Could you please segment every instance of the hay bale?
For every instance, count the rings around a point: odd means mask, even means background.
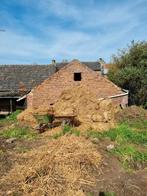
[[[47,145],[29,153],[23,156],[29,160],[22,166],[17,165],[10,172],[3,180],[3,183],[6,183],[8,187],[10,183],[12,191],[14,187],[16,192],[16,189],[20,191],[25,195],[67,195],[65,196],[85,195],[82,190],[84,186],[87,186],[93,188],[96,186],[96,180],[100,172],[101,155],[99,153],[95,145],[85,138],[73,136],[64,136],[56,140],[53,141]]]

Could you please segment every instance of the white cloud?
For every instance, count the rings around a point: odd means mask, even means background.
[[[6,11],[0,12],[3,17],[2,20],[6,22],[7,26],[6,25],[7,31],[4,33],[0,33],[0,63],[31,63],[36,62],[40,63],[49,62],[52,58],[56,58],[57,60],[78,58],[84,60],[95,60],[100,57],[108,59],[116,50],[118,48],[123,47],[131,40],[136,38],[138,39],[144,33],[137,31],[141,24],[140,17],[144,12],[140,12],[138,8],[145,1],[141,0],[137,0],[136,2],[130,1],[126,4],[121,4],[96,5],[93,0],[88,2],[90,3],[81,7],[74,3],[74,1],[60,0],[38,0],[36,5],[36,0],[23,0],[19,2],[23,6],[27,7],[28,9],[21,19],[15,17]],[[63,24],[72,22],[71,28]],[[133,32],[139,32],[138,36]],[[17,3],[18,1],[14,0],[12,1]],[[55,22],[51,20],[55,18]]]

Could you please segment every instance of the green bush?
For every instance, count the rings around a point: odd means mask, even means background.
[[[142,105],[146,108],[147,93],[146,89],[147,85],[147,44],[146,40],[141,42],[133,42],[125,49],[121,50],[120,49],[118,54],[113,56],[112,58],[112,62],[113,66],[110,69],[108,74],[108,78],[113,82],[122,88],[125,89],[129,90],[129,104],[132,105]]]

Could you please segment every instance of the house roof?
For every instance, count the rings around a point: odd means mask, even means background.
[[[55,73],[55,66],[51,65],[3,65],[5,66],[0,66],[0,96],[18,96],[21,94],[29,92],[32,88],[38,85],[42,82],[49,76],[54,73]]]
[[[90,68],[95,71],[100,71],[101,67],[100,63],[97,61],[93,62],[87,61],[83,62],[85,61],[81,62],[82,63],[86,65]],[[56,63],[57,69],[59,69],[63,67],[69,63],[70,62],[64,62],[66,63],[62,62],[64,63]]]
[[[24,94],[28,93],[31,89],[40,84],[51,75],[55,73],[58,70],[68,64],[68,62],[64,62],[66,63],[56,63],[56,68],[54,64],[46,65],[0,65],[0,97],[9,97],[7,96],[14,97],[18,97],[23,95]],[[100,64],[97,62],[82,62],[85,64],[90,68],[96,71],[99,71],[100,69]]]

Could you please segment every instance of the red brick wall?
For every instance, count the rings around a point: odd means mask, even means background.
[[[66,66],[62,68],[57,72],[51,76],[41,84],[32,90],[30,94],[27,97],[27,103],[29,108],[31,107],[36,108],[41,107],[39,106],[44,105],[47,107],[57,101],[59,97],[63,90],[70,88],[75,85],[79,85],[81,84],[86,86],[97,93],[97,97],[100,98],[104,97],[103,98],[114,95],[119,94],[123,93],[122,92],[119,88],[107,79],[94,71],[90,69],[85,65],[82,64],[78,61],[72,61],[71,63]],[[74,72],[81,72],[82,77],[82,81],[74,81]]]

